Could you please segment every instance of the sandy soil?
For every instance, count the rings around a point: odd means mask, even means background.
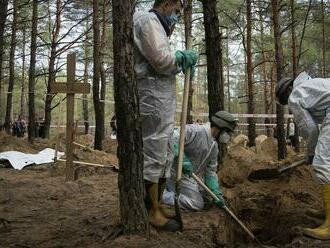
[[[119,214],[117,182],[117,173],[111,169],[99,168],[82,168],[78,173],[78,180],[73,182],[64,182],[64,163],[57,163],[54,169],[46,165],[31,167],[18,172],[8,168],[0,170],[0,247],[165,247],[257,247],[224,212],[215,208],[201,212],[183,212],[185,230],[181,233],[164,233],[151,229],[150,237],[132,236],[121,236],[113,240],[108,239],[109,234],[119,222]],[[320,189],[310,168],[306,165],[291,171],[274,180],[250,182],[247,178],[252,169],[265,168],[269,165],[277,167],[297,159],[296,155],[290,150],[290,158],[280,163],[274,161],[276,154],[276,143],[272,140],[267,140],[262,154],[256,154],[253,149],[237,146],[231,147],[219,175],[230,207],[253,231],[261,241],[271,247],[330,247],[330,243],[313,240],[302,236],[301,228],[307,226],[317,226],[322,220],[305,214],[307,208],[321,209]],[[15,150],[26,152],[36,152],[45,147],[54,147],[55,141],[38,140],[32,145],[24,140],[0,134],[0,151]],[[81,160],[97,163],[114,164],[118,162],[113,154],[102,152],[95,153],[76,149],[76,157]],[[88,146],[92,141],[92,137],[81,136],[79,142]],[[117,145],[110,141],[108,145],[110,151]],[[64,144],[60,143],[60,148],[64,149]]]

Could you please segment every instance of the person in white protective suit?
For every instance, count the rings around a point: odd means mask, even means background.
[[[174,125],[176,106],[176,82],[175,75],[181,71],[185,72],[187,68],[191,68],[196,64],[198,56],[196,52],[191,50],[177,51],[171,51],[169,39],[180,16],[183,8],[183,1],[177,0],[155,0],[153,9],[148,12],[136,12],[133,17],[134,27],[135,59],[135,70],[137,78],[137,83],[142,130],[144,161],[144,176],[146,188],[146,206],[148,211],[150,224],[159,229],[170,231],[177,231],[181,226],[173,219],[164,212],[159,203],[160,198],[166,179],[170,174],[170,169],[166,167],[166,163],[169,156],[168,152],[169,140],[170,136],[174,129]]]
[[[307,157],[309,162],[312,166],[319,181],[322,185],[322,191],[325,215],[325,221],[321,226],[314,229],[308,228],[304,229],[304,234],[311,237],[319,239],[330,239],[330,78],[316,78],[312,79],[306,72],[301,72],[296,79],[285,78],[279,81],[276,88],[276,97],[280,104],[284,105],[288,104],[290,109],[294,116],[301,135],[307,142]]]
[[[179,187],[179,206],[185,209],[198,211],[203,209],[205,205],[207,197],[207,193],[203,190],[193,178],[189,176],[193,172],[203,180],[206,185],[210,188],[212,192],[216,194],[220,200],[215,204],[221,208],[225,203],[223,196],[223,194],[220,189],[217,174],[218,162],[218,147],[217,140],[221,143],[225,144],[229,142],[232,134],[237,124],[237,120],[229,113],[225,111],[219,111],[211,118],[211,122],[204,125],[194,124],[190,124],[186,126],[186,132],[184,152],[183,171],[183,177],[180,182]],[[174,206],[176,172],[176,166],[177,162],[174,158],[173,166],[171,170],[171,177],[167,182],[165,191],[163,195],[163,203]],[[178,153],[179,132],[175,132],[172,141],[174,144],[176,157],[177,159]]]

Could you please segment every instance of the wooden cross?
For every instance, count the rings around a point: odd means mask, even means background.
[[[90,93],[90,85],[86,83],[77,83],[75,79],[76,65],[76,53],[72,53],[67,55],[67,83],[62,83],[56,82],[52,84],[50,92],[51,94],[62,93],[67,93],[67,113],[66,136],[66,180],[74,180],[75,178],[74,174],[73,161],[73,150],[74,118],[74,94],[85,93],[85,94]]]

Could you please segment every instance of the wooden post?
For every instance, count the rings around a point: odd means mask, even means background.
[[[73,54],[68,54],[67,59],[67,83],[56,83],[52,84],[50,93],[54,94],[55,93],[67,93],[67,113],[66,136],[66,180],[74,180],[73,155],[73,145],[74,123],[74,93],[90,93],[90,85],[83,83],[75,83],[76,59],[76,53],[71,53]]]
[[[66,180],[74,180],[73,159],[73,148],[72,144],[73,140],[74,118],[74,93],[69,92],[71,93],[67,93],[67,114],[66,137],[66,161],[67,159],[66,166]],[[71,92],[73,89],[73,85],[75,82],[76,60],[76,55],[74,54],[68,54],[67,59],[67,80],[68,88]]]

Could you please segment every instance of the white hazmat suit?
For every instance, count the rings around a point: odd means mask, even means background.
[[[163,27],[155,13],[149,12],[136,12],[133,17],[134,25],[135,59],[135,69],[137,77],[137,84],[142,128],[144,159],[144,179],[157,184],[160,177],[169,177],[169,169],[165,167],[168,156],[169,137],[173,131],[176,106],[176,85],[175,74],[179,71],[175,59],[175,54],[170,47],[169,39]]]
[[[288,101],[289,107],[295,117],[299,129],[302,136],[307,142],[307,151],[310,156],[314,155],[314,159],[312,165],[316,173],[317,177],[322,184],[330,184],[330,78],[325,79],[321,78],[316,78],[312,79],[306,72],[301,72],[294,81],[293,85],[293,89]]]
[[[216,173],[217,169],[218,146],[211,134],[211,129],[210,124],[201,125],[197,124],[191,124],[186,126],[186,133],[184,153],[193,165],[193,172],[203,180],[207,177],[212,177],[217,181],[219,180]],[[183,174],[183,177],[180,182],[179,206],[185,209],[200,210],[204,209],[204,199],[206,194],[193,178],[190,177]],[[176,175],[176,169],[174,165],[171,169],[171,178],[167,180],[167,184],[166,189],[163,195],[163,203],[170,205],[174,205],[174,198]],[[179,143],[179,131],[176,130],[170,142]]]

